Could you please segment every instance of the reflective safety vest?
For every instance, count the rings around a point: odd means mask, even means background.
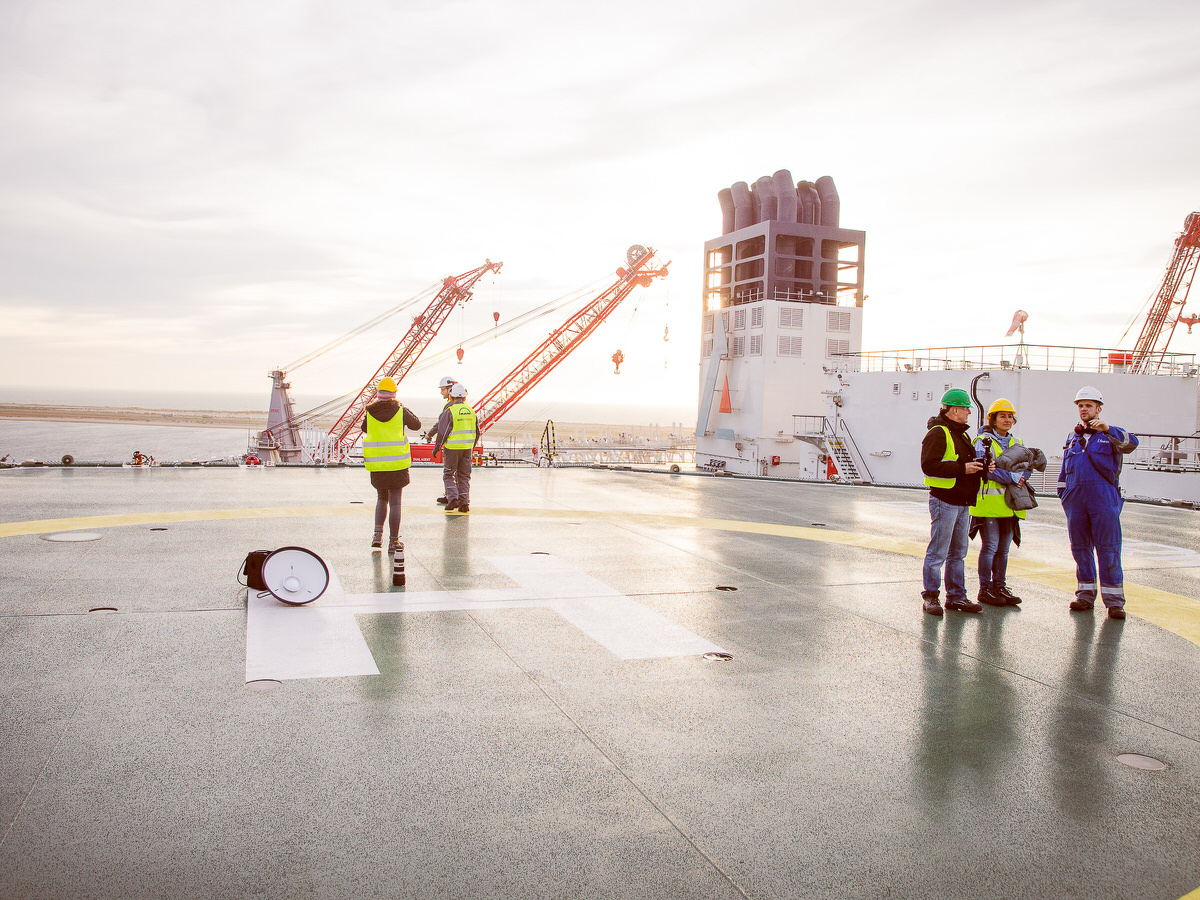
[[[943,461],[957,460],[959,457],[954,445],[953,439],[950,431],[945,425],[939,426],[945,434],[946,446],[943,457]],[[954,487],[957,479],[931,476],[926,475],[923,482],[930,487],[949,489]]]
[[[471,450],[475,446],[477,423],[476,413],[465,403],[459,402],[452,404],[448,407],[452,416],[452,420],[450,430],[443,443],[444,448],[450,450]]]
[[[1005,491],[1006,485],[989,479],[981,479],[979,492],[975,504],[970,507],[970,514],[975,517],[990,518],[1007,518],[1015,515],[1020,518],[1026,518],[1025,510],[1014,511],[1007,505]],[[989,436],[985,438],[991,442],[993,462],[1004,451],[994,437]],[[1014,436],[1010,446],[1023,445],[1022,441]]]
[[[404,410],[402,406],[395,416],[387,422],[380,421],[367,412],[367,430],[363,445],[365,468],[370,471],[389,471],[405,469],[411,467],[411,451],[403,424]]]

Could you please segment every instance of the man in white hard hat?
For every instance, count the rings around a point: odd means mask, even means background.
[[[1075,425],[1064,446],[1062,470],[1058,481],[1058,492],[1067,520],[1071,549],[1077,568],[1076,598],[1070,603],[1070,609],[1077,612],[1092,611],[1096,597],[1096,581],[1099,574],[1100,594],[1111,619],[1125,619],[1122,563],[1120,562],[1122,538],[1119,515],[1124,504],[1118,483],[1124,455],[1138,447],[1137,435],[1107,423],[1101,418],[1103,399],[1101,392],[1093,386],[1083,386],[1074,397],[1080,423]]]
[[[434,448],[435,456],[439,448],[443,454],[443,479],[446,499],[446,512],[468,512],[472,456],[480,437],[476,413],[464,402],[468,390],[460,383],[455,383],[449,390],[451,399],[439,418]]]
[[[444,402],[443,411],[448,408],[453,401],[450,396],[450,389],[456,382],[454,378],[450,376],[443,376],[439,381],[438,385],[439,391]],[[424,441],[429,442],[433,442],[437,434],[437,423],[422,436]],[[446,496],[439,496],[436,501],[437,504],[444,504],[448,501]]]

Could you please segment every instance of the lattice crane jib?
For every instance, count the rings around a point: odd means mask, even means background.
[[[1174,253],[1144,323],[1133,352],[1129,371],[1136,373],[1156,373],[1162,363],[1175,328],[1180,320],[1179,313],[1186,302],[1200,257],[1200,213],[1192,212],[1186,218],[1183,231],[1176,239]]]
[[[459,275],[446,277],[440,290],[423,312],[415,317],[409,330],[390,354],[366,383],[328,433],[333,443],[343,454],[358,440],[359,429],[366,407],[374,398],[378,381],[384,377],[392,377],[398,384],[416,364],[456,305],[470,301],[475,284],[488,272],[499,273],[503,264],[487,260],[484,265]]]
[[[617,269],[615,282],[585,305],[554,331],[532,352],[506,375],[474,405],[481,433],[493,425],[519,400],[544,378],[593,332],[636,287],[648,286],[655,277],[666,277],[670,263],[654,266],[656,258],[652,249],[635,244],[627,250],[627,267]]]

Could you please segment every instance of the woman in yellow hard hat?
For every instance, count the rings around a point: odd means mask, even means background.
[[[389,554],[399,550],[399,534],[402,490],[410,482],[411,451],[405,430],[420,430],[421,420],[396,400],[396,385],[392,377],[385,377],[379,382],[375,399],[366,407],[362,428],[364,432],[363,451],[365,466],[370,473],[371,484],[377,492],[372,549],[381,549],[383,527],[386,519],[390,532]]]
[[[1025,518],[1025,510],[1013,511],[1006,502],[1005,485],[1021,482],[1028,477],[1028,471],[1012,472],[997,466],[981,483],[978,496],[970,511],[977,523],[981,541],[978,562],[979,593],[977,602],[994,606],[1016,606],[1022,601],[1008,589],[1006,578],[1009,550],[1015,535],[1019,544],[1018,518]],[[1014,444],[1023,446],[1023,442],[1010,432],[1016,421],[1015,408],[1009,400],[1002,398],[992,403],[987,412],[987,423],[975,440],[977,457],[989,456],[993,461]]]

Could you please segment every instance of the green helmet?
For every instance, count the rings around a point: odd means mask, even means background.
[[[970,408],[972,404],[969,395],[964,389],[954,388],[945,392],[941,399],[941,405],[948,407],[963,407]]]

